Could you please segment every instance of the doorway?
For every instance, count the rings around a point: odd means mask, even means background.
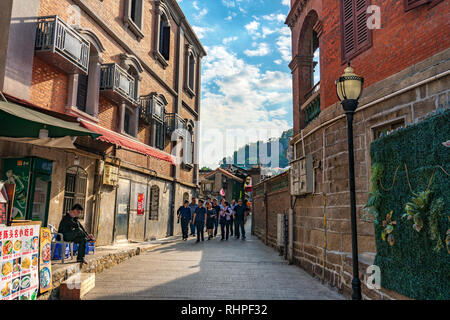
[[[119,179],[118,187],[117,192],[117,200],[115,220],[114,237],[116,242],[119,241],[128,240],[129,212],[130,214],[130,189],[131,185],[130,180],[123,179]]]

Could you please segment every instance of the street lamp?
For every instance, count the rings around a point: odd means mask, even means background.
[[[353,127],[353,115],[358,105],[358,101],[362,93],[364,79],[355,74],[354,71],[349,62],[342,76],[335,82],[337,91],[337,95],[341,103],[347,117],[348,139],[349,169],[350,201],[351,209],[352,248],[353,271],[352,288],[352,300],[361,300],[361,283],[359,277],[358,252],[357,239],[357,228],[356,211],[355,188],[354,163]]]

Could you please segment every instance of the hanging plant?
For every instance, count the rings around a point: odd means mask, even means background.
[[[422,230],[423,226],[423,222],[426,215],[429,209],[431,191],[427,190],[418,194],[415,198],[412,199],[412,202],[408,202],[405,206],[406,213],[401,218],[407,218],[408,221],[412,220],[414,223],[412,228],[418,232]]]
[[[386,215],[386,219],[382,222],[382,224],[384,228],[381,234],[381,237],[383,241],[387,241],[388,242],[391,247],[395,244],[395,240],[393,235],[392,233],[394,230],[395,226],[397,223],[396,221],[392,221],[393,210],[392,210]]]

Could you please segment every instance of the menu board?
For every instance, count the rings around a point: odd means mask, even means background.
[[[48,291],[52,289],[51,261],[51,232],[49,228],[41,228],[40,254],[39,274],[40,284],[40,292],[43,293]]]
[[[0,227],[0,243],[1,253],[0,258],[1,268],[0,272],[1,276],[0,281],[0,300],[35,300],[37,296],[39,284],[38,277],[39,236],[40,229],[40,225],[24,225],[22,226]]]

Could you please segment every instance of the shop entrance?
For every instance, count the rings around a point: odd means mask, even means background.
[[[128,238],[129,212],[130,214],[130,180],[123,179],[119,179],[119,185],[117,191],[117,200],[115,220],[115,241],[127,240]]]

